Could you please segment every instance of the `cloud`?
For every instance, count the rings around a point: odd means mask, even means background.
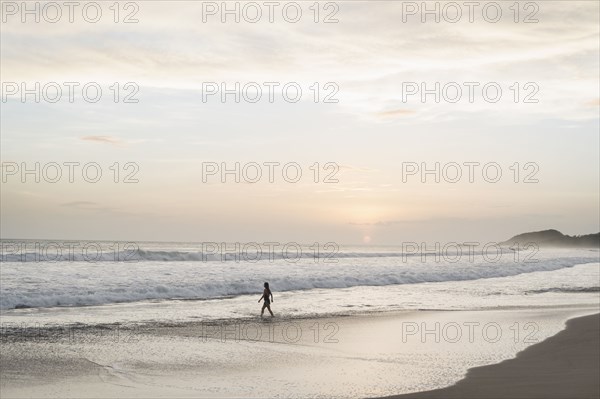
[[[150,212],[130,211],[124,210],[118,207],[104,206],[96,202],[90,201],[70,201],[72,202],[61,203],[60,206],[65,207],[72,208],[83,212],[87,212],[95,214],[103,214],[107,216],[116,216],[139,217],[156,216]]]
[[[83,207],[93,207],[97,206],[97,203],[88,201],[71,201],[73,202],[69,202],[60,204],[61,206],[68,207],[82,208]]]
[[[591,107],[600,107],[600,98],[598,98],[593,100],[592,100],[586,103],[586,106]]]
[[[421,23],[421,15],[415,15],[403,24],[401,2],[383,2],[374,8],[364,2],[344,2],[342,23],[316,27],[309,17],[293,27],[278,18],[278,23],[270,23],[264,18],[258,23],[221,24],[217,16],[208,23],[197,23],[202,17],[202,5],[191,1],[176,7],[165,2],[144,2],[142,22],[132,30],[116,32],[110,18],[105,18],[90,32],[88,23],[64,24],[28,24],[12,23],[3,25],[3,78],[16,81],[68,81],[80,76],[91,77],[102,84],[111,85],[116,81],[132,80],[145,90],[151,88],[189,90],[200,90],[207,79],[216,82],[297,82],[306,87],[313,85],[317,77],[323,82],[332,81],[339,85],[340,108],[352,114],[369,115],[409,123],[419,123],[440,113],[417,112],[401,109],[388,109],[400,97],[402,81],[480,82],[499,81],[507,94],[502,98],[509,100],[509,86],[518,81],[539,81],[545,105],[534,110],[555,117],[597,118],[593,110],[581,107],[582,100],[597,95],[598,5],[592,2],[556,3],[545,5],[539,27],[535,24],[514,24],[511,11],[505,6],[502,20],[498,24],[486,22],[478,9],[475,23],[468,22],[466,7],[460,6],[463,13],[460,23]],[[517,112],[531,115],[532,107],[520,106],[499,110],[506,103],[488,104],[479,96],[476,105],[463,100],[450,108],[444,102],[434,109],[458,114],[492,106],[497,115]],[[581,76],[581,86],[574,89],[572,76]]]
[[[444,217],[442,218],[429,218],[406,220],[387,220],[379,221],[372,223],[367,222],[361,223],[353,222],[349,222],[350,225],[363,226],[376,226],[385,227],[397,225],[409,224],[432,223],[441,222],[445,222],[458,223],[467,221],[470,219],[458,217]]]
[[[80,140],[97,142],[116,146],[120,146],[124,145],[124,142],[120,139],[115,137],[109,136],[103,136],[99,135],[101,136],[85,136],[80,138],[82,139]]]
[[[343,164],[339,164],[338,166],[340,171],[350,171],[369,172],[377,172],[377,170],[375,169],[363,167],[359,167],[351,165]]]
[[[416,111],[407,109],[396,109],[394,110],[382,111],[375,114],[379,117],[384,118],[391,118],[408,116],[413,115],[417,112]]]
[[[379,222],[371,223],[365,222],[363,223],[349,222],[350,225],[363,226],[388,226],[400,224],[411,223],[411,221],[377,221]]]
[[[60,204],[60,206],[73,208],[84,211],[89,211],[99,213],[114,213],[116,208],[104,207],[97,203],[90,201],[73,201],[69,202]]]

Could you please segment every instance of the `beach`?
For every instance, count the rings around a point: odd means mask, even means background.
[[[556,335],[519,353],[517,357],[498,364],[470,369],[465,379],[450,387],[438,390],[390,397],[395,398],[505,398],[598,398],[600,394],[600,384],[598,378],[600,374],[600,313],[571,320],[567,323],[567,328]]]
[[[205,254],[189,243],[145,243],[136,262],[114,262],[111,257],[95,263],[74,259],[41,262],[35,253],[15,260],[12,253],[3,255],[0,307],[0,395],[4,398],[48,397],[57,398],[162,398],[173,397],[218,398],[370,398],[400,395],[450,395],[480,397],[535,397],[541,381],[563,381],[564,388],[551,390],[556,396],[573,391],[571,384],[581,388],[584,398],[598,379],[565,366],[565,361],[585,365],[599,356],[587,321],[582,327],[578,318],[600,313],[598,281],[600,277],[597,249],[545,249],[536,254],[536,261],[520,260],[508,249],[497,262],[489,262],[481,255],[454,262],[436,257],[405,256],[398,247],[342,248],[335,263],[323,265],[308,256],[289,262],[285,257],[252,262],[229,259],[203,259]],[[265,280],[271,283],[274,317],[260,318],[262,285]],[[566,330],[570,337],[574,324],[579,341],[560,339],[569,319],[573,321]],[[559,352],[562,363],[556,365],[547,357]],[[530,352],[542,352],[527,362]],[[506,379],[522,382],[507,385]]]
[[[65,327],[59,326],[19,330],[17,326],[3,329],[0,363],[2,378],[0,388],[3,398],[42,397],[299,397],[382,397],[400,393],[423,392],[408,397],[509,397],[572,397],[594,397],[593,384],[597,386],[598,324],[597,307],[588,305],[579,307],[469,311],[436,311],[388,312],[336,317],[227,320],[202,322]],[[546,384],[553,396],[538,390],[539,383],[561,384],[561,390]],[[518,382],[508,388],[505,377]],[[563,333],[565,320],[586,316],[572,320]],[[456,386],[436,391],[431,390],[450,386],[459,381]],[[580,366],[569,366],[574,359]],[[582,388],[576,392],[571,384]],[[560,358],[556,365],[550,360]]]

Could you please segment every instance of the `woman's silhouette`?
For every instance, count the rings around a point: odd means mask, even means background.
[[[262,308],[261,311],[261,318],[263,317],[264,311],[266,307],[273,318],[275,316],[274,315],[270,308],[270,303],[274,301],[273,298],[272,292],[270,291],[269,284],[270,283],[266,282],[264,284],[264,289],[262,297],[257,301],[260,303],[260,301],[264,299],[264,303]]]

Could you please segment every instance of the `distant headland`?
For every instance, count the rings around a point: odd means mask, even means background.
[[[515,243],[525,244],[528,243],[535,243],[539,246],[568,247],[600,247],[600,233],[572,236],[566,235],[554,229],[552,229],[534,232],[529,232],[517,235],[501,244],[507,245],[511,245]]]

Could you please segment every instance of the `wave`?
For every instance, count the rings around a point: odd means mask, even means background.
[[[600,292],[600,287],[596,286],[597,287],[555,287],[542,289],[538,290],[534,290],[526,291],[526,294],[537,294],[553,292],[554,293],[591,293]]]
[[[588,263],[598,263],[595,257],[565,257],[547,259],[534,263],[516,263],[512,262],[492,263],[420,263],[416,259],[407,263],[387,258],[356,261],[350,260],[331,265],[318,264],[306,261],[287,266],[284,262],[248,264],[244,263],[231,263],[225,264],[182,262],[175,266],[171,263],[147,262],[125,264],[107,263],[101,265],[90,263],[45,264],[39,265],[8,263],[2,265],[2,294],[0,298],[0,309],[99,305],[115,303],[170,299],[185,300],[215,299],[259,293],[263,281],[269,281],[274,291],[279,292],[318,289],[342,289],[360,286],[380,286],[461,281],[513,276],[529,273],[558,270]]]
[[[129,263],[144,262],[253,262],[280,260],[292,262],[302,259],[312,259],[324,262],[334,262],[340,259],[373,258],[404,258],[423,257],[433,259],[449,259],[472,256],[481,257],[483,253],[470,247],[453,247],[446,251],[426,251],[420,252],[416,247],[410,247],[406,252],[339,252],[337,247],[332,244],[331,248],[326,246],[316,250],[310,247],[291,246],[286,248],[270,248],[266,246],[258,249],[254,248],[224,248],[220,250],[198,251],[174,251],[134,249],[128,250],[113,251],[105,248],[85,248],[53,247],[43,250],[24,252],[13,250],[5,250],[0,255],[0,262],[38,263],[45,262],[53,263],[70,262],[88,262],[92,263],[109,262]],[[514,250],[502,247],[499,254],[514,254]]]

